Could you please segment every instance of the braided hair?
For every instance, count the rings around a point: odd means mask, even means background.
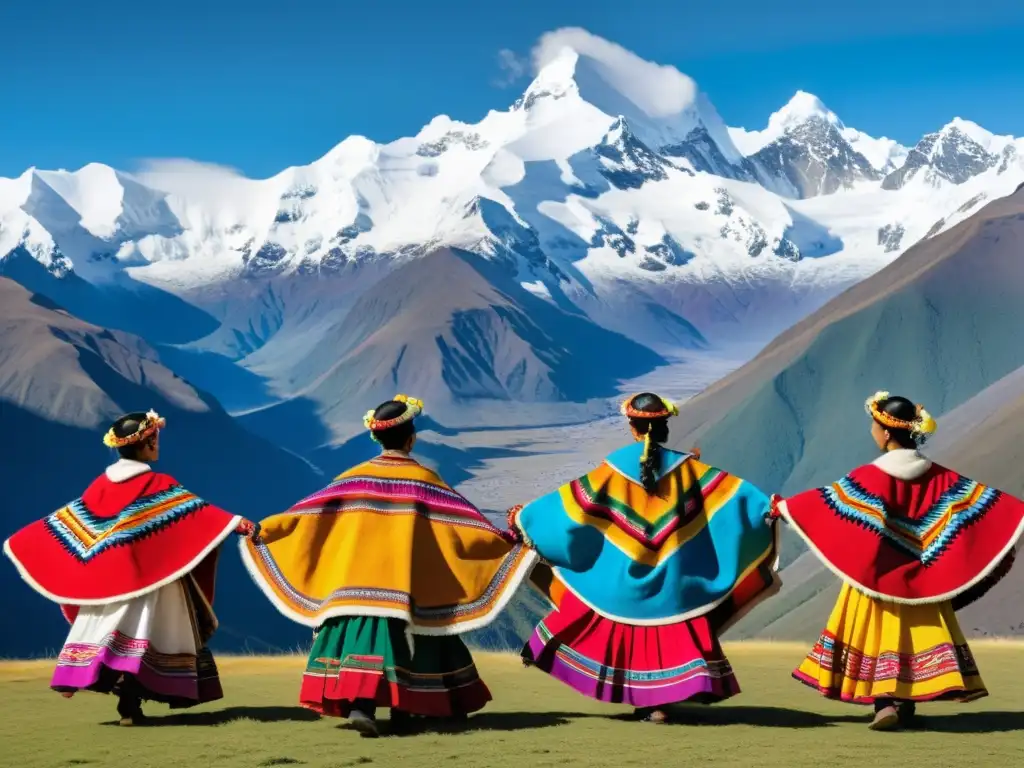
[[[644,437],[645,448],[640,460],[640,477],[643,487],[649,492],[653,492],[657,485],[657,473],[660,466],[663,447],[669,436],[668,418],[672,408],[658,395],[646,392],[635,395],[628,401],[629,417],[629,424],[636,433]],[[635,414],[645,413],[658,414],[655,418],[644,418]]]

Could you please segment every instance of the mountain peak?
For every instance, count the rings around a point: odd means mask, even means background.
[[[997,136],[975,122],[956,116],[940,130],[939,134],[944,136],[954,132],[959,132],[977,144],[989,153],[999,153],[1006,145],[1015,142],[1014,136]]]
[[[782,120],[805,120],[814,117],[820,117],[832,122],[838,122],[838,117],[815,95],[799,89],[785,106],[772,115],[769,121],[771,123],[773,117]]]
[[[648,61],[618,45],[578,28],[566,28],[544,35],[539,42],[534,54],[539,79],[548,82],[574,80],[583,98],[601,108],[601,102],[611,90],[634,105],[631,112],[639,112],[651,119],[665,119],[691,109],[697,100],[698,90],[695,82],[676,68]]]
[[[770,115],[767,127],[761,130],[748,130],[744,128],[729,128],[729,132],[736,145],[743,154],[749,156],[777,140],[792,130],[813,120],[819,120],[831,125],[841,132],[845,130],[843,123],[816,95],[799,89],[784,106]]]
[[[644,60],[622,47],[580,29],[562,29],[544,36],[533,54],[538,73],[514,108],[530,110],[542,102],[548,106],[567,97],[566,109],[580,107],[580,101],[608,117],[605,127],[617,116],[623,117],[639,139],[655,150],[691,139],[695,131],[706,131],[728,162],[738,162],[741,156],[734,146],[724,123],[714,107],[692,79],[674,67]]]
[[[794,126],[817,118],[834,125],[841,130],[844,126],[837,115],[833,112],[815,95],[804,91],[798,90],[785,106],[771,115],[768,122],[768,131],[774,133],[774,139]]]

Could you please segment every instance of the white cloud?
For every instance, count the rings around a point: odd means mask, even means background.
[[[241,171],[233,167],[183,158],[146,158],[139,162],[134,175],[146,184],[168,192],[174,191],[165,187],[198,186],[209,184],[217,185],[232,184],[247,179]]]
[[[230,200],[243,200],[255,193],[259,182],[249,179],[237,169],[227,166],[181,158],[148,158],[140,161],[133,175],[142,183],[153,188],[181,198],[191,203],[197,203],[217,209]]]
[[[627,49],[580,28],[566,27],[543,34],[532,51],[533,68],[537,71],[560,55],[568,48],[589,59],[596,72],[612,87],[625,96],[650,117],[665,117],[679,113],[692,104],[697,95],[697,87],[694,81],[674,67],[646,61]]]
[[[522,78],[528,71],[528,62],[519,56],[516,52],[506,48],[499,51],[497,55],[499,67],[502,73],[500,78],[495,81],[495,85],[502,88],[509,87]]]

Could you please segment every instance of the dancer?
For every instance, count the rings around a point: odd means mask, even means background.
[[[117,694],[121,726],[143,723],[142,700],[156,700],[177,709],[223,698],[215,661],[206,644],[218,625],[212,609],[219,545],[230,533],[253,534],[254,525],[203,501],[167,475],[154,472],[149,465],[159,458],[159,433],[167,423],[156,412],[129,414],[118,419],[104,436],[104,443],[118,452],[121,457],[87,488],[82,496],[48,516],[23,528],[4,543],[4,550],[30,587],[59,605],[72,627],[57,661],[51,687],[68,698],[83,690]]]
[[[873,730],[887,730],[912,723],[916,702],[940,700],[972,701],[988,694],[954,612],[979,598],[1011,568],[1015,545],[1024,527],[1024,503],[924,458],[918,450],[937,425],[927,411],[906,399],[879,392],[866,401],[872,438],[883,455],[829,486],[804,492],[786,500],[773,497],[773,515],[784,518],[843,582],[839,598],[816,645],[793,676],[828,698],[874,706]]]
[[[376,707],[391,707],[391,732],[409,729],[411,715],[460,719],[482,708],[491,698],[463,641],[456,635],[485,626],[494,619],[535,564],[535,553],[509,541],[476,508],[409,455],[416,441],[415,418],[422,412],[422,401],[400,395],[366,414],[364,421],[382,454],[339,475],[333,483],[282,513],[263,520],[260,538],[243,544],[243,560],[267,597],[287,618],[317,629],[301,687],[300,704],[324,715],[347,718],[363,736],[377,737]]]
[[[587,696],[601,701],[632,704],[641,718],[658,723],[666,721],[665,705],[684,701],[717,702],[739,693],[739,686],[717,636],[749,608],[778,589],[776,526],[764,525],[770,499],[753,485],[700,462],[695,454],[678,453],[663,447],[669,436],[668,419],[679,412],[674,404],[652,393],[640,393],[622,403],[634,443],[609,455],[597,469],[526,505],[509,510],[510,530],[538,552],[553,570],[538,569],[534,580],[557,607],[537,627],[522,652],[524,663],[537,667]]]

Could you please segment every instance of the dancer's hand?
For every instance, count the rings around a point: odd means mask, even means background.
[[[524,505],[518,504],[509,509],[506,516],[507,522],[507,529],[503,533],[503,537],[515,544],[520,544],[524,542],[524,537],[516,521],[517,516],[519,511],[523,509]]]
[[[243,519],[235,529],[235,533],[250,538],[254,541],[258,540],[261,528],[259,523],[254,523],[248,520]]]

